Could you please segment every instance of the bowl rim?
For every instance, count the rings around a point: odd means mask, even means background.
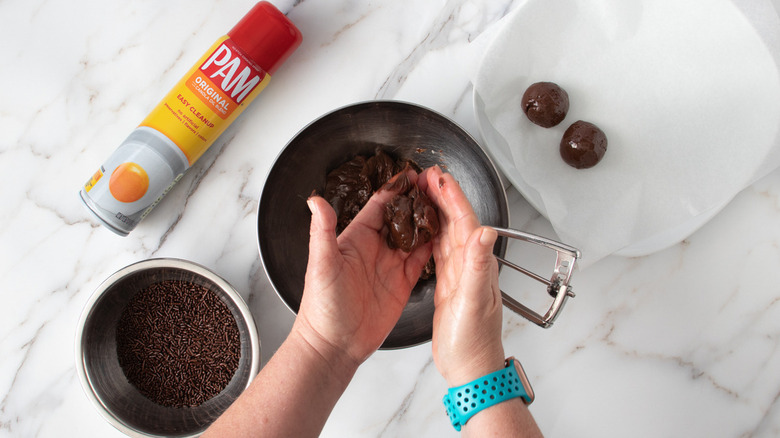
[[[189,271],[202,276],[218,285],[234,303],[237,307],[248,328],[250,347],[250,367],[249,378],[244,390],[248,388],[259,371],[261,363],[261,346],[256,323],[249,307],[237,291],[228,282],[211,270],[199,264],[187,260],[176,258],[153,258],[136,262],[119,269],[103,281],[94,291],[84,306],[78,321],[75,339],[75,351],[76,370],[84,393],[105,420],[118,430],[131,437],[156,437],[160,436],[145,433],[127,425],[106,407],[96,392],[90,380],[84,359],[83,339],[84,330],[97,302],[112,285],[131,274],[153,268],[176,268]],[[204,432],[201,430],[181,437],[196,437]]]
[[[414,107],[431,113],[448,121],[463,132],[483,153],[484,157],[495,173],[502,188],[501,197],[505,206],[504,213],[506,217],[507,225],[511,223],[511,213],[509,205],[506,185],[502,178],[502,174],[493,157],[471,132],[467,130],[460,124],[448,116],[427,106],[413,102],[395,99],[367,99],[338,106],[321,114],[308,122],[292,135],[276,155],[266,171],[256,205],[256,221],[259,220],[260,210],[268,179],[280,157],[284,154],[288,147],[304,132],[324,118],[336,113],[350,108],[371,105],[394,105]],[[277,296],[293,315],[297,318],[297,313],[284,297],[268,273],[268,267],[261,246],[259,231],[256,225],[256,245],[262,267],[268,281]],[[432,339],[428,339],[414,343],[391,347],[380,347],[379,350],[391,351],[409,348],[429,343]],[[505,250],[508,245],[504,244]]]

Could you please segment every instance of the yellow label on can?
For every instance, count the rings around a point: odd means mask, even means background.
[[[192,165],[268,84],[271,77],[256,64],[225,35],[216,42],[186,75],[173,88],[143,121],[140,125],[152,128],[162,133],[179,147]]]
[[[84,191],[89,192],[102,177],[104,173],[102,168],[99,168],[87,182],[84,186]]]

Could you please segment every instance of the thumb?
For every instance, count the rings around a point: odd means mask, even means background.
[[[467,240],[464,253],[462,287],[466,299],[476,302],[483,302],[496,299],[498,288],[494,281],[497,273],[498,264],[492,252],[493,246],[497,238],[497,232],[491,227],[478,227],[471,234]]]
[[[309,261],[317,266],[322,266],[321,262],[332,258],[339,252],[338,248],[336,232],[336,224],[337,220],[335,212],[328,202],[325,199],[318,196],[313,196],[307,199],[307,203],[312,215],[310,229],[309,256]]]

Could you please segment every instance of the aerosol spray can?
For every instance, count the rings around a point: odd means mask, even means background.
[[[101,223],[119,235],[126,236],[157,204],[182,176],[268,84],[271,76],[302,42],[301,33],[281,12],[268,2],[259,2],[229,32],[215,43],[102,165],[80,190],[80,198]]]

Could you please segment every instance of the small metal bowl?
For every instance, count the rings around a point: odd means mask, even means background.
[[[76,344],[76,366],[84,391],[104,418],[116,428],[129,436],[140,437],[192,437],[200,434],[223,413],[248,386],[258,372],[260,365],[260,344],[256,326],[252,314],[239,294],[224,280],[204,267],[187,261],[175,259],[152,259],[133,264],[114,273],[99,286],[86,305],[79,321]],[[226,388],[214,397],[197,407],[175,408],[162,406],[145,397],[127,380],[118,362],[116,343],[116,326],[121,314],[132,297],[138,292],[151,284],[167,280],[181,280],[204,286],[216,294],[229,308],[237,323],[240,340],[240,356],[238,368]]]

